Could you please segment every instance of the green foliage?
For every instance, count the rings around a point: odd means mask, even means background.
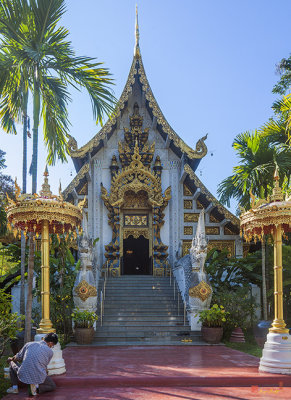
[[[29,1],[9,0],[1,0],[0,5],[0,32],[1,36],[0,53],[0,92],[1,98],[0,115],[2,127],[8,132],[16,133],[14,123],[20,120],[25,96],[27,101],[27,93],[31,91],[33,99],[33,172],[34,185],[36,186],[37,152],[37,140],[39,123],[42,117],[43,123],[44,140],[48,150],[48,164],[54,164],[57,158],[66,161],[68,132],[69,122],[67,108],[71,99],[68,88],[72,87],[78,90],[85,88],[90,97],[94,117],[97,123],[102,123],[104,115],[110,115],[114,110],[113,105],[115,99],[110,88],[113,82],[107,69],[102,67],[102,63],[97,63],[95,59],[83,56],[76,56],[69,38],[69,31],[58,24],[65,12],[65,0],[33,0]]]
[[[50,316],[54,327],[60,334],[64,335],[64,342],[66,342],[72,332],[72,325],[71,314],[74,307],[72,291],[80,263],[77,264],[70,250],[69,245],[64,239],[59,241],[56,235],[51,235],[50,254]],[[41,262],[40,253],[36,251],[35,264],[35,272],[37,277],[36,282],[36,294],[40,301],[40,286]],[[36,319],[39,314],[39,310],[34,310],[33,318]]]
[[[19,258],[20,256],[20,249],[17,245],[11,244],[5,246],[1,243],[0,242],[0,280],[2,279],[1,278],[7,276],[8,274],[12,274],[18,270],[20,266]]]
[[[0,372],[1,370],[0,377],[0,399],[5,398],[3,397],[7,395],[7,389],[11,386],[11,382],[8,380],[4,379],[4,375],[2,371],[3,371],[4,367],[7,367],[7,356],[2,356],[0,359]]]
[[[214,249],[208,253],[207,262],[205,269],[209,276],[213,291],[212,303],[219,304],[223,304],[225,309],[229,314],[226,322],[224,325],[224,337],[227,338],[229,337],[233,328],[239,326],[245,330],[251,326],[254,319],[255,310],[258,305],[254,301],[250,294],[250,284],[260,285],[262,280],[261,275],[261,251],[249,254],[244,258],[227,258],[227,252],[219,252]]]
[[[290,178],[291,168],[290,162],[291,152],[290,148],[281,144],[277,144],[274,135],[274,124],[268,123],[258,130],[254,132],[247,132],[237,135],[233,143],[233,147],[241,163],[233,168],[233,175],[226,178],[220,183],[217,190],[220,197],[220,201],[230,207],[230,199],[232,198],[238,201],[239,205],[246,209],[250,209],[250,190],[258,198],[266,198],[271,193],[273,186],[273,176],[277,164],[279,168],[280,180],[281,185],[284,180],[289,182]],[[276,139],[278,139],[278,132],[276,132]]]
[[[212,287],[216,290],[222,289],[227,290],[234,290],[239,287],[247,285],[251,283],[258,285],[261,283],[261,277],[260,273],[261,267],[261,261],[260,252],[249,254],[244,258],[227,257],[227,251],[218,252],[215,248],[208,253],[205,267],[207,274],[209,274]]]
[[[93,327],[94,323],[94,322],[98,320],[98,316],[94,313],[96,312],[92,312],[85,310],[86,311],[81,311],[77,308],[72,315],[72,316],[74,320],[76,329],[77,328],[88,328]]]
[[[13,181],[11,177],[2,173],[2,169],[6,168],[5,161],[5,155],[6,153],[0,149],[0,237],[6,234],[7,228],[7,222],[5,208],[7,206],[7,202],[6,193],[12,198],[14,197],[14,185]]]
[[[236,327],[240,327],[245,331],[252,327],[255,316],[255,311],[258,305],[256,303],[254,299],[251,295],[250,289],[247,287],[240,287],[232,291],[220,289],[214,293],[212,301],[220,304],[224,304],[225,309],[229,314],[224,330],[224,337],[229,337],[232,331]]]
[[[20,316],[16,313],[11,313],[11,296],[3,291],[5,290],[0,289],[0,356],[2,356],[4,350],[7,343],[12,339],[16,337],[17,331],[21,330],[19,326],[19,322],[24,319],[24,316]]]
[[[281,75],[280,79],[276,84],[273,89],[273,93],[277,93],[282,95],[286,94],[289,90],[291,86],[291,56],[288,57],[290,58],[283,58],[279,63],[277,66],[277,70],[280,74]]]
[[[194,316],[199,316],[199,322],[201,322],[203,326],[208,327],[220,327],[224,325],[228,319],[229,313],[225,311],[224,306],[219,306],[215,303],[210,309],[201,311],[197,314]]]

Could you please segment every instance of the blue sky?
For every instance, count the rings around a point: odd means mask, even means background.
[[[141,52],[147,76],[154,94],[167,120],[183,140],[194,147],[198,139],[208,133],[207,145],[210,153],[200,162],[197,175],[215,196],[218,183],[230,174],[237,161],[231,146],[234,138],[239,133],[257,128],[272,116],[271,106],[276,96],[272,94],[272,89],[279,77],[276,73],[276,64],[284,57],[289,57],[289,39],[291,2],[287,0],[274,1],[268,0],[219,0],[142,0],[138,2]],[[67,0],[67,11],[61,22],[70,32],[70,37],[77,54],[95,57],[109,69],[115,81],[114,93],[118,99],[126,82],[132,60],[134,43],[135,0]],[[90,101],[86,94],[72,91],[73,102],[69,105],[70,134],[75,137],[80,147],[89,141],[99,130],[92,118]],[[7,167],[4,172],[18,178],[21,183],[22,150],[21,125],[19,127],[19,136],[9,136],[0,132],[0,148],[6,151]],[[52,190],[57,193],[60,178],[64,189],[74,176],[74,168],[70,159],[67,164],[59,164],[49,168]],[[45,166],[45,150],[40,138],[38,191],[42,182],[42,172]],[[31,159],[32,140],[29,140],[29,163]],[[30,177],[27,188],[31,188]]]

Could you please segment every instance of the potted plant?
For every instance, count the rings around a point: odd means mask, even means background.
[[[226,318],[229,313],[225,311],[223,306],[219,306],[215,304],[208,310],[204,310],[199,312],[196,316],[199,316],[199,320],[202,324],[201,335],[202,333],[202,339],[208,343],[212,344],[216,344],[220,342],[222,338],[223,334],[223,325],[225,321],[226,323]]]
[[[94,335],[95,332],[93,327],[94,323],[94,322],[98,320],[98,316],[92,311],[88,311],[86,310],[82,311],[77,308],[72,314],[74,321],[75,341],[76,339],[77,344],[88,344],[92,343]]]

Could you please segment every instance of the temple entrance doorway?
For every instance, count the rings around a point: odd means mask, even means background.
[[[123,240],[123,268],[122,275],[144,275],[151,274],[150,268],[149,247],[149,240],[144,238],[143,236],[139,236],[136,240],[131,234],[128,238]]]

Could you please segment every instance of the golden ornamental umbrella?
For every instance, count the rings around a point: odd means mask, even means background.
[[[53,195],[48,184],[48,172],[46,167],[44,174],[44,182],[39,195],[35,194],[34,195],[24,194],[22,196],[20,188],[15,181],[16,191],[16,200],[14,201],[7,196],[9,204],[6,209],[8,222],[8,228],[12,230],[16,237],[22,230],[25,236],[30,232],[37,237],[41,235],[41,289],[42,319],[37,333],[43,333],[54,332],[50,318],[50,309],[49,298],[50,294],[49,273],[49,234],[52,233],[66,235],[72,232],[75,238],[76,236],[75,228],[80,226],[82,219],[82,209],[84,201],[75,206],[70,203],[64,201],[60,190],[59,196]]]
[[[276,169],[274,176],[274,186],[272,196],[267,200],[259,200],[256,204],[253,198],[251,209],[241,215],[241,231],[246,240],[249,241],[253,238],[261,240],[265,234],[272,234],[274,241],[274,291],[275,317],[269,332],[285,333],[289,332],[283,319],[283,297],[282,256],[282,233],[286,233],[291,231],[291,198],[284,199],[282,191],[279,185],[279,180],[278,169]]]
[[[264,346],[263,353],[260,363],[259,370],[272,373],[291,374],[291,337],[284,321],[283,314],[283,277],[282,254],[282,234],[291,231],[291,197],[284,199],[282,191],[279,185],[279,179],[277,167],[274,176],[274,186],[272,194],[268,200],[260,200],[255,202],[253,195],[252,208],[248,212],[244,212],[241,216],[241,232],[248,242],[253,238],[262,240],[263,236],[267,234],[272,234],[274,241],[274,320],[267,336],[267,340]]]

